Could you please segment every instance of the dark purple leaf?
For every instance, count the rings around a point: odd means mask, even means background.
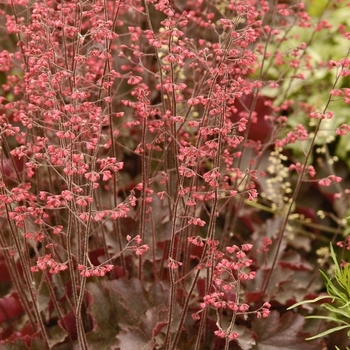
[[[302,259],[300,254],[295,251],[289,251],[288,253],[284,254],[280,262],[280,266],[284,268],[288,268],[292,270],[303,271],[312,271],[314,270],[312,266],[306,261]]]
[[[281,318],[277,311],[272,311],[268,318],[257,319],[252,322],[252,330],[256,333],[257,339],[256,345],[252,348],[254,350],[318,350],[323,349],[319,341],[307,341],[304,339],[311,335],[302,331],[305,320],[301,315],[291,312],[287,312]]]
[[[23,314],[24,310],[20,301],[18,294],[14,291],[13,293],[0,299],[0,324],[6,321],[10,320]]]

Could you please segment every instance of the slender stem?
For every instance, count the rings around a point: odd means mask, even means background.
[[[16,248],[23,273],[23,277],[29,293],[32,306],[36,323],[39,328],[41,334],[46,345],[49,346],[48,334],[47,334],[45,326],[41,317],[37,297],[36,299],[35,283],[32,277],[29,264],[25,256],[20,238],[21,233],[20,233],[10,217],[9,212],[10,214],[11,209],[8,204],[5,207],[7,221],[10,227],[10,231],[11,237],[14,243]]]
[[[315,144],[322,122],[322,117],[320,117],[318,121],[312,138],[307,152],[305,158],[301,171],[292,196],[289,201],[278,235],[277,240],[276,254],[275,255],[271,266],[263,283],[261,291],[261,298],[264,298],[266,291],[277,263],[284,235],[289,219],[290,214],[292,213],[292,209],[299,193],[303,180],[305,174],[307,170],[307,166]],[[338,74],[331,89],[332,90],[335,88],[338,82],[341,77],[342,68]],[[328,109],[329,105],[331,101],[331,96],[330,96],[323,110],[322,115],[324,115]],[[348,57],[350,53],[350,49],[346,56]]]

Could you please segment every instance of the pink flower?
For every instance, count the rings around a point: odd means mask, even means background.
[[[141,82],[142,81],[142,77],[138,76],[132,76],[128,79],[127,83],[128,81],[128,84],[133,85],[135,85]]]
[[[225,332],[221,330],[218,330],[214,331],[214,334],[220,338],[225,338],[226,336]]]
[[[239,251],[239,247],[235,245],[231,246],[233,247],[227,247],[225,248],[228,252],[232,254],[233,253],[237,251]]]

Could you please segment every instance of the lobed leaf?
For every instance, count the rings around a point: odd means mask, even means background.
[[[256,350],[281,350],[279,349],[288,350],[319,350],[321,345],[317,342],[309,342],[305,340],[305,334],[302,330],[305,321],[302,316],[291,312],[288,312],[281,316],[277,311],[272,311],[270,315],[267,319],[258,319],[253,321],[252,326],[253,331],[256,333],[257,337],[256,345],[251,349]]]

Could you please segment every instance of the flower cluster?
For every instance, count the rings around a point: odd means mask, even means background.
[[[86,267],[83,265],[78,265],[78,270],[80,271],[80,275],[84,277],[91,277],[95,276],[102,277],[106,275],[106,273],[110,272],[113,268],[114,266],[110,264],[109,264],[102,266]]]
[[[127,235],[126,239],[128,243],[126,247],[126,249],[130,249],[135,252],[135,253],[137,256],[141,256],[146,252],[149,250],[149,246],[147,244],[143,244],[142,246],[142,240],[140,236],[141,235],[137,235],[133,238],[130,237],[132,236]],[[137,244],[132,246],[131,246],[128,244],[132,242],[134,242]]]
[[[212,287],[213,291],[203,297],[203,302],[199,305],[202,309],[192,314],[192,318],[196,320],[200,319],[200,314],[207,308],[214,310],[218,316],[216,325],[219,329],[214,334],[221,338],[226,338],[231,341],[235,339],[240,335],[233,331],[233,323],[224,331],[218,312],[224,310],[232,310],[232,321],[239,315],[255,314],[257,318],[264,318],[268,317],[271,305],[266,301],[259,309],[249,312],[250,306],[243,301],[242,294],[242,283],[255,278],[255,272],[246,270],[252,265],[252,260],[247,257],[247,253],[254,247],[250,244],[243,244],[240,248],[236,245],[226,247],[226,251],[232,256],[224,257],[223,253],[218,252],[217,247],[219,242],[216,241],[208,243],[208,254],[211,258],[211,263],[206,263],[205,267],[214,266]],[[199,237],[191,237],[188,241],[197,246],[205,245]]]
[[[39,257],[36,263],[36,266],[31,267],[31,271],[33,272],[37,272],[40,270],[45,270],[49,267],[49,273],[53,274],[57,274],[62,271],[64,271],[68,268],[67,263],[59,263],[54,260],[51,256],[51,254],[46,254],[45,256]]]

